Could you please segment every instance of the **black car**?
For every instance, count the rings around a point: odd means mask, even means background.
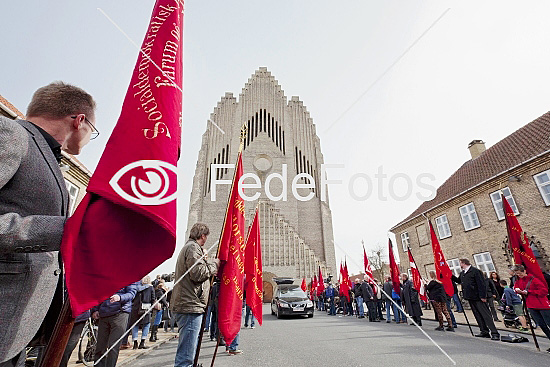
[[[307,296],[300,286],[292,284],[283,284],[275,280],[278,284],[271,305],[271,313],[279,318],[286,315],[306,315],[310,318],[313,317],[314,311],[314,304]]]

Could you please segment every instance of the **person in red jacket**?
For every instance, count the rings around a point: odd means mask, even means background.
[[[516,265],[512,267],[512,269],[518,277],[518,278],[514,284],[514,290],[519,294],[525,296],[526,300],[526,305],[532,317],[541,328],[548,338],[550,339],[550,303],[547,297],[548,293],[547,285],[537,278],[532,275],[527,274],[523,265]],[[550,353],[550,348],[546,351]]]

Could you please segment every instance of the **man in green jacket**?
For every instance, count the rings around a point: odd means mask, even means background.
[[[210,285],[209,280],[211,276],[216,275],[220,264],[219,259],[207,260],[207,254],[203,248],[209,234],[209,229],[207,225],[202,223],[197,223],[191,228],[189,239],[179,254],[176,266],[176,280],[188,271],[187,275],[178,283],[174,284],[170,307],[174,314],[178,326],[179,338],[178,346],[175,358],[175,367],[189,367],[193,365],[203,314],[207,306]]]

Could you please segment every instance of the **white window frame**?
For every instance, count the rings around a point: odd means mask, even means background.
[[[482,271],[489,277],[491,272],[496,271],[496,269],[493,262],[491,254],[488,252],[484,252],[482,253],[475,254],[473,255],[476,266],[477,267]],[[486,260],[488,256],[489,260]]]
[[[76,206],[76,204],[78,197],[80,189],[79,187],[70,181],[66,179],[65,180],[66,187],[69,193],[69,215],[72,215]],[[76,192],[74,196],[71,193],[71,189],[74,189],[72,188],[76,189]]]
[[[462,219],[463,224],[466,231],[472,230],[480,227],[480,222],[475,209],[474,203],[471,202],[459,208],[459,213]],[[466,225],[470,222],[470,226]],[[474,223],[477,222],[477,226],[476,223]],[[464,207],[464,212],[463,210]]]
[[[444,239],[450,237],[452,235],[446,214],[444,214],[440,216],[435,218],[439,236],[439,239]]]
[[[504,211],[502,202],[501,191],[504,196],[507,200],[513,211],[516,216],[520,214],[514,199],[509,188],[506,187],[502,189],[494,192],[489,195],[492,201],[498,220],[502,220],[505,219]]]
[[[546,194],[543,190],[546,186],[550,185],[550,170],[546,170],[535,175],[533,175],[533,177],[537,186],[546,206],[550,206],[550,192]],[[549,181],[542,183],[539,182],[539,177],[543,176],[546,175]]]
[[[408,247],[410,247],[410,238],[408,232],[405,232],[401,233],[401,239],[402,247],[404,252],[408,252]]]
[[[447,260],[447,263],[449,267],[455,276],[458,277],[460,273],[462,270],[460,266],[460,262],[458,258],[454,258],[456,259],[451,259]]]

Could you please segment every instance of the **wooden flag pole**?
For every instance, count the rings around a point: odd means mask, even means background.
[[[204,333],[204,327],[206,323],[208,308],[208,306],[203,315],[201,324],[201,328],[199,333],[193,366],[198,367],[198,361],[200,354],[200,350]],[[216,257],[220,256],[219,255],[223,232],[227,220],[227,216],[229,208],[229,203],[231,199],[231,196],[235,182],[235,178],[237,173],[237,169],[236,168],[233,176],[232,185],[229,194],[226,212],[224,219],[224,223],[222,227],[222,231],[218,245],[217,253]],[[247,129],[244,123],[241,128],[240,143],[238,157],[242,152],[244,146],[244,142],[247,133]],[[210,290],[208,296],[207,305],[209,304],[211,299],[212,293],[212,285],[214,281],[215,276],[212,276],[210,280]],[[213,358],[212,363],[213,366],[217,350],[216,346],[216,351]],[[220,339],[219,335],[220,333],[218,329],[218,340]],[[237,168],[237,165],[234,166]]]
[[[46,347],[44,355],[41,359],[38,367],[58,367],[61,362],[67,344],[72,331],[75,319],[72,316],[69,299],[66,298],[62,309],[57,321],[51,338]]]
[[[530,328],[534,343],[537,349],[537,351],[540,351],[540,349],[537,338],[532,325],[531,318],[530,318],[526,304],[526,298],[523,294],[522,296],[522,298],[523,304],[525,317],[528,324]]]

